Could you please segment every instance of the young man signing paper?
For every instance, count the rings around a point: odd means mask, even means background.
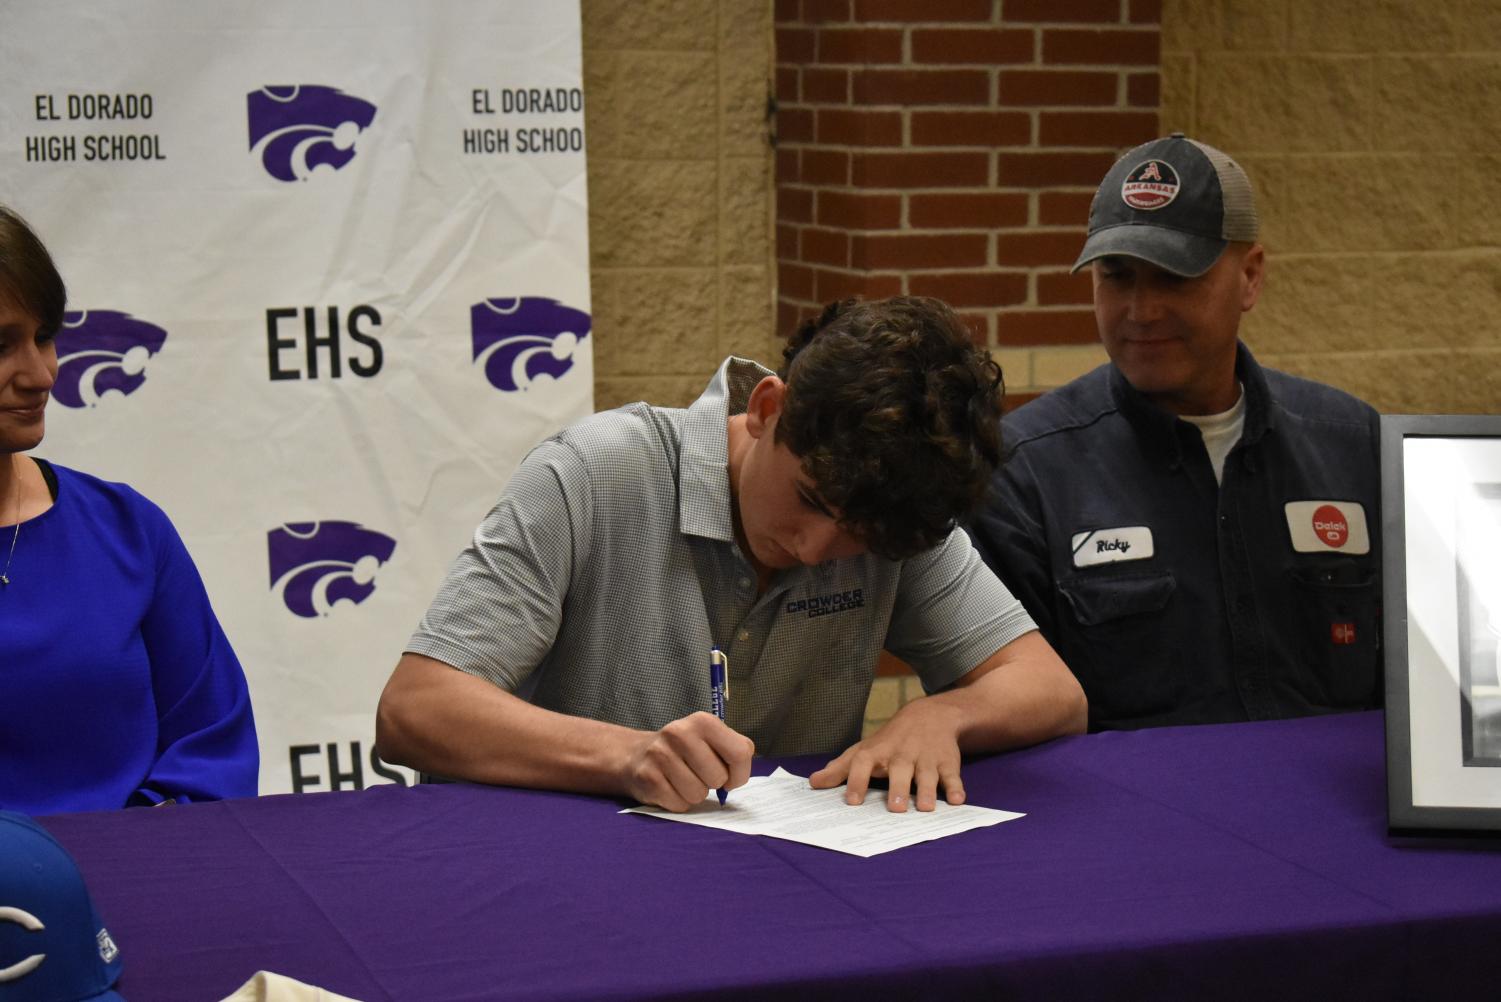
[[[753,753],[837,755],[811,778],[816,788],[848,784],[847,801],[861,803],[872,778],[887,778],[890,810],[963,801],[960,755],[1024,745],[1085,728],[1083,692],[1016,600],[979,558],[957,521],[980,505],[999,455],[1000,371],[947,307],[930,299],[834,303],[790,337],[779,374],[733,356],[723,363],[700,398],[685,410],[636,404],[590,417],[537,446],[525,459],[449,574],[389,681],[378,709],[377,742],[382,758],[437,774],[481,782],[628,796],[673,810],[691,809],[714,788],[734,789],[748,781]],[[863,712],[883,646],[914,666],[928,695],[908,703],[875,735],[860,741]],[[706,656],[713,646],[728,656],[731,695],[722,722],[713,714]]]

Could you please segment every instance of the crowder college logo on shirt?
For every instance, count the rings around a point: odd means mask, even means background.
[[[784,609],[788,615],[805,614],[808,619],[864,607],[863,589],[858,589],[811,596],[805,598],[788,601]]]
[[[247,95],[247,108],[250,152],[257,152],[264,168],[273,177],[284,182],[307,181],[318,168],[338,171],[354,159],[356,141],[363,130],[369,127],[377,111],[375,105],[333,87],[305,84],[284,86],[266,86]]]
[[[50,395],[59,403],[70,408],[94,407],[106,393],[128,396],[144,385],[146,364],[164,345],[168,333],[158,326],[132,317],[129,313],[105,310],[64,313],[62,328],[57,339],[58,373]]]
[[[1364,556],[1371,551],[1366,516],[1363,506],[1359,502],[1331,500],[1310,500],[1285,503],[1284,510],[1294,551],[1302,553],[1321,552],[1333,552]]]
[[[390,537],[347,520],[305,523],[289,523],[268,533],[268,551],[271,587],[291,612],[305,618],[328,616],[336,603],[346,600],[355,604],[361,603],[373,593],[375,573],[393,554],[397,542]]]
[[[487,381],[498,390],[511,392],[528,390],[535,383],[558,380],[574,366],[574,354],[591,330],[591,314],[563,305],[554,299],[537,297],[489,298],[470,307],[473,362],[483,367]]]
[[[1179,177],[1171,165],[1162,160],[1148,160],[1135,168],[1128,174],[1122,185],[1121,196],[1126,205],[1134,209],[1146,211],[1154,211],[1165,207],[1175,199],[1180,189]]]

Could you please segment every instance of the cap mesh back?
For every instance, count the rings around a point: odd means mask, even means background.
[[[1246,174],[1238,164],[1227,155],[1217,149],[1189,139],[1206,156],[1215,170],[1221,186],[1223,206],[1222,238],[1230,241],[1251,242],[1257,239],[1259,228],[1252,189]]]

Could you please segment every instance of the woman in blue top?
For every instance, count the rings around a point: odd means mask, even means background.
[[[259,755],[244,674],[210,606],[204,585],[174,528],[161,510],[130,488],[24,455],[43,439],[45,406],[58,371],[55,339],[63,320],[66,291],[47,251],[23,220],[0,205],[0,808],[38,814],[255,795]]]

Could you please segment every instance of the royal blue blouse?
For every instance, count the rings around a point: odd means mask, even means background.
[[[157,506],[129,487],[55,465],[55,504],[21,526],[6,584],[0,587],[0,808],[36,814],[116,808],[173,799],[181,803],[257,794],[258,752],[250,699],[243,671],[211,608],[204,584],[171,522]]]

